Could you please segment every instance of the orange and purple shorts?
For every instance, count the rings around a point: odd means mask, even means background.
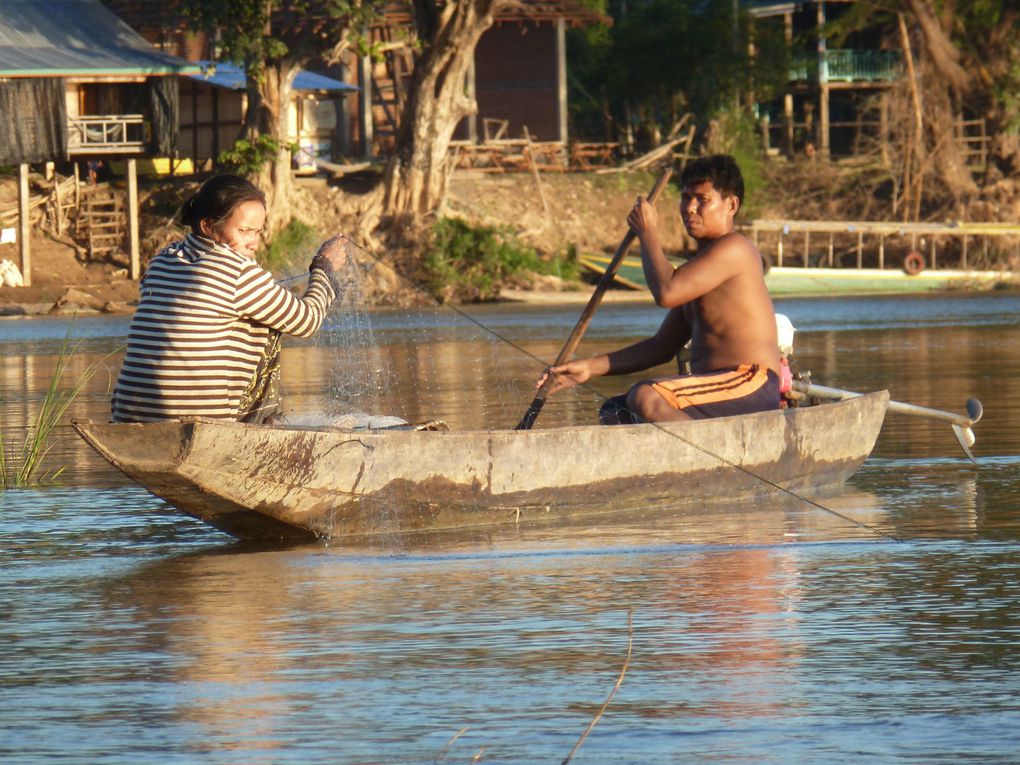
[[[742,365],[734,368],[673,378],[652,383],[652,388],[673,407],[682,411],[693,419],[704,419],[780,409],[780,377],[769,368],[759,365]]]

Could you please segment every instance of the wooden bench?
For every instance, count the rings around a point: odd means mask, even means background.
[[[620,144],[613,142],[579,142],[571,145],[570,156],[570,166],[575,169],[586,170],[613,165],[616,163],[616,154]]]

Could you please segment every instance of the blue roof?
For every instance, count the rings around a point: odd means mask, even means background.
[[[208,83],[214,86],[234,90],[244,90],[246,86],[246,75],[240,66],[231,63],[202,61],[197,63],[202,66],[202,73],[189,75],[194,79]],[[315,73],[302,70],[296,76],[292,86],[295,91],[357,91],[357,87],[344,82]]]
[[[0,76],[39,77],[105,75],[162,75],[185,74],[199,70],[196,65],[156,49],[97,0],[0,0]]]

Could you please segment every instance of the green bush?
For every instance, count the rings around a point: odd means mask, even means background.
[[[296,143],[284,143],[267,135],[260,134],[251,139],[238,139],[231,148],[220,153],[217,162],[223,170],[245,176],[260,172],[265,167],[267,163],[274,159],[281,149],[285,148],[293,153],[297,151],[298,147]]]
[[[481,226],[475,227],[461,220],[445,218],[439,220],[433,231],[432,245],[423,262],[429,292],[440,302],[451,300],[466,302],[477,302],[495,299],[503,286],[525,286],[533,274],[547,274],[570,280],[577,279],[576,259],[557,257],[542,260],[535,250],[518,242],[507,229]]]
[[[711,147],[712,151],[730,154],[735,158],[741,170],[745,185],[745,197],[741,205],[740,216],[747,220],[755,216],[763,203],[762,196],[766,185],[763,165],[765,161],[760,136],[750,115],[734,108],[717,113],[716,117],[719,127],[718,145]]]
[[[266,269],[273,272],[281,270],[293,264],[295,255],[305,255],[318,244],[317,232],[313,227],[294,218],[287,226],[278,233],[267,246],[262,249],[260,260]]]

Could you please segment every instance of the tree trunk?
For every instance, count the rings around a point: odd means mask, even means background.
[[[451,168],[448,161],[449,144],[459,122],[477,109],[476,102],[465,94],[465,81],[479,38],[492,24],[497,11],[515,4],[512,0],[462,0],[455,3],[448,3],[426,20],[418,22],[424,45],[423,53],[416,58],[411,90],[402,118],[397,146],[387,165],[382,200],[382,215],[391,218],[410,216],[418,218],[438,210],[446,195]]]
[[[294,186],[291,165],[291,152],[288,146],[288,114],[293,80],[300,68],[300,63],[286,60],[266,65],[263,77],[257,82],[249,83],[249,104],[245,128],[246,137],[252,141],[260,135],[274,139],[279,147],[274,157],[248,179],[266,194],[267,212],[265,235],[270,238],[289,224],[293,216]]]

